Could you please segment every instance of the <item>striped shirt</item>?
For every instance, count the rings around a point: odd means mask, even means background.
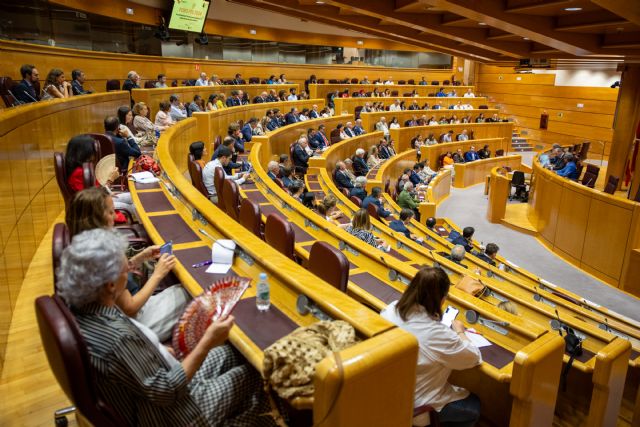
[[[132,425],[147,426],[171,425],[176,426],[205,426],[209,425],[201,410],[190,395],[189,384],[182,365],[178,363],[171,366],[165,358],[141,331],[116,307],[109,307],[93,303],[74,310],[80,329],[87,344],[91,362],[96,374],[97,387],[106,401],[110,403],[118,413]]]
[[[378,246],[375,237],[372,232],[365,230],[353,227],[350,225],[345,228],[345,230],[356,237],[373,246],[376,247]]]

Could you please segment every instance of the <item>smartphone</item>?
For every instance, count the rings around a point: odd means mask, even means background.
[[[451,306],[448,306],[443,314],[441,323],[442,323],[448,327],[451,327],[453,320],[455,320],[459,312],[459,310]]]
[[[160,247],[160,255],[165,254],[171,255],[173,254],[172,247],[172,241],[169,241]]]

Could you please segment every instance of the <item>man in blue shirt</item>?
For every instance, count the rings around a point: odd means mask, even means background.
[[[464,158],[465,162],[471,162],[477,160],[479,160],[479,156],[474,146],[471,146],[469,151],[468,151],[464,154]]]
[[[413,211],[410,209],[402,209],[399,216],[400,219],[396,220],[392,220],[389,224],[389,227],[393,230],[404,234],[408,238],[416,240],[416,236],[411,234],[409,229],[407,227],[407,223],[408,225],[414,215]]]
[[[258,119],[254,117],[252,117],[242,128],[241,132],[244,140],[245,142],[249,142],[252,140],[253,130],[257,127]]]
[[[562,169],[555,171],[559,176],[566,177],[570,179],[577,179],[579,178],[576,164],[575,159],[573,155],[568,152],[564,157],[566,164]]]
[[[382,189],[379,187],[373,187],[370,195],[365,198],[362,203],[362,208],[367,210],[368,205],[372,203],[377,206],[377,210],[378,214],[381,218],[386,218],[391,215],[391,212],[385,209],[384,208],[381,201],[381,197]]]

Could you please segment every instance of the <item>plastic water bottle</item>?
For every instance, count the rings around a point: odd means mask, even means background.
[[[256,300],[256,306],[259,311],[267,311],[270,307],[270,287],[268,281],[267,274],[263,272],[259,276],[259,281],[257,285]]]

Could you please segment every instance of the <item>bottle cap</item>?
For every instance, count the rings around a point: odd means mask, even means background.
[[[261,274],[260,272],[259,279],[262,281],[267,280],[267,274],[264,272],[262,272]]]

